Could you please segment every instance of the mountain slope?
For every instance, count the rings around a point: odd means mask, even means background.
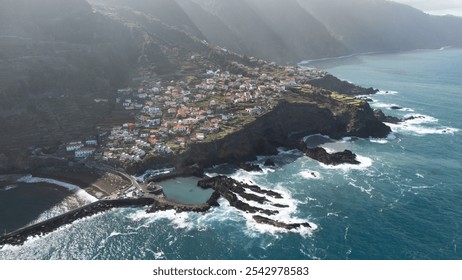
[[[134,9],[159,19],[169,25],[174,26],[210,43],[237,52],[284,64],[297,62],[303,60],[337,56],[365,52],[384,52],[410,50],[421,48],[437,48],[449,45],[462,47],[462,18],[452,17],[431,16],[409,6],[385,0],[236,0],[158,0],[154,1],[142,0],[91,0],[103,2],[109,5],[122,2]],[[170,3],[167,8],[165,1]]]
[[[198,40],[189,36],[184,32],[129,10],[100,10],[96,12],[85,0],[0,0],[0,96],[3,100],[0,104],[0,130],[9,132],[0,138],[0,153],[14,153],[25,150],[32,145],[54,146],[58,143],[96,134],[95,127],[110,115],[114,107],[114,92],[116,88],[125,87],[131,82],[130,76],[140,67],[149,68],[150,72],[160,75],[174,73],[180,70],[183,62],[190,57],[192,52],[199,52],[206,57],[211,50]],[[95,99],[108,100],[104,102],[95,102]]]
[[[192,0],[206,11],[218,18],[239,38],[240,49],[248,55],[255,56],[281,63],[296,62],[308,57],[321,57],[347,54],[347,49],[327,32],[325,27],[312,16],[301,8],[295,0],[280,1],[276,0],[240,0],[236,1],[216,0]],[[220,37],[211,37],[207,38],[213,43],[221,41]],[[227,36],[221,32],[220,36]],[[230,47],[225,45],[223,47]]]
[[[389,1],[379,0],[297,0],[302,7],[313,15],[326,26],[333,35],[354,52],[397,51],[424,48],[437,48],[449,45],[462,46],[462,18],[431,16],[409,6]]]
[[[167,25],[181,29],[201,39],[205,39],[201,32],[189,18],[188,16],[175,0],[170,0],[89,0],[90,3],[95,4],[103,4],[107,6],[114,6],[127,7],[151,16],[166,24]]]

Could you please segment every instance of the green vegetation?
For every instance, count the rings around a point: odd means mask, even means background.
[[[331,93],[331,98],[340,102],[345,103],[349,105],[359,107],[365,105],[366,102],[362,100],[352,97],[335,92]]]

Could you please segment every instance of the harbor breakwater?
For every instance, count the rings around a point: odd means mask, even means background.
[[[0,246],[7,245],[21,245],[31,237],[35,236],[39,236],[50,233],[63,226],[74,222],[80,219],[104,212],[114,208],[136,207],[152,205],[154,201],[152,198],[141,198],[137,199],[102,200],[95,202],[45,221],[26,227],[0,237]]]

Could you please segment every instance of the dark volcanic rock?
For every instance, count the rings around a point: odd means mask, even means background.
[[[426,117],[422,116],[416,115],[418,116],[411,116],[407,118],[406,118],[402,121],[408,121],[418,119],[423,119]]]
[[[358,97],[358,98],[367,102],[373,102],[375,101],[371,98],[362,96],[363,97]]]
[[[241,163],[240,166],[240,168],[246,171],[251,172],[261,172],[263,171],[260,167],[259,165],[247,163]]]
[[[246,190],[250,190],[253,192],[276,198],[282,198],[282,195],[276,192],[268,190],[264,190],[257,186],[245,184],[228,177],[222,176],[218,176],[213,178],[206,178],[198,182],[198,186],[205,189],[213,189],[221,194],[221,196],[228,200],[231,206],[248,213],[255,213],[259,212],[268,215],[273,215],[278,213],[278,211],[261,208],[252,206],[238,199],[238,195],[248,201],[252,201],[262,205],[272,203],[266,197],[246,192]],[[279,204],[273,204],[274,207],[281,208],[287,208],[287,206]]]
[[[319,148],[309,149],[310,148],[305,149],[305,154],[309,157],[325,164],[329,165],[352,164],[356,165],[361,163],[356,160],[356,155],[349,150],[344,150],[346,151],[330,154],[323,148],[317,147]]]
[[[379,109],[375,109],[377,110],[374,110],[374,114],[379,121],[388,123],[397,124],[403,121],[397,117],[387,116]]]
[[[374,94],[378,92],[378,90],[371,88],[364,88],[339,79],[336,77],[329,74],[322,78],[309,81],[308,83],[316,87],[322,88],[333,91],[339,92],[343,94],[355,96],[358,95],[369,95]]]
[[[289,230],[296,229],[302,227],[306,227],[311,228],[311,227],[309,223],[299,223],[289,224],[281,222],[276,221],[262,216],[256,215],[252,217],[257,223],[264,224],[273,225],[271,226],[282,228]]]
[[[276,166],[275,162],[271,159],[267,159],[264,164],[265,167],[274,167]]]
[[[277,147],[283,147],[291,149],[299,148],[300,139],[307,135],[320,134],[327,135],[334,139],[338,139],[347,136],[365,138],[373,137],[378,138],[386,137],[391,132],[390,128],[381,122],[374,116],[373,111],[367,103],[360,107],[343,105],[333,102],[329,97],[320,102],[332,108],[321,108],[318,104],[310,103],[281,101],[274,109],[233,133],[229,134],[223,138],[213,141],[192,144],[186,152],[179,155],[172,160],[172,164],[179,170],[183,170],[185,166],[196,164],[204,168],[225,163],[235,164],[239,166],[241,162],[257,160],[257,156],[268,156],[278,154]],[[157,160],[146,157],[137,171],[152,169],[152,162]],[[319,98],[323,98],[320,94]]]
[[[390,109],[393,110],[399,110],[403,109],[403,107],[399,106],[391,106]]]

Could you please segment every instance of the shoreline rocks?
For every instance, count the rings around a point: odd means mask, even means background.
[[[279,212],[276,210],[270,210],[250,205],[247,203],[240,200],[239,197],[241,197],[248,201],[255,202],[263,206],[266,204],[278,208],[286,208],[289,206],[273,203],[266,197],[273,197],[271,198],[281,199],[282,195],[277,192],[269,190],[265,190],[255,185],[249,185],[225,176],[218,176],[211,178],[206,178],[198,182],[198,186],[205,189],[213,189],[217,192],[230,203],[230,205],[242,211],[249,213],[260,213],[271,216]],[[257,194],[246,192],[247,189]]]
[[[350,150],[346,150],[342,152],[338,152],[333,154],[329,154],[324,148],[319,147],[314,149],[306,148],[304,152],[305,155],[311,158],[327,165],[335,165],[333,166],[344,164],[350,164],[357,165],[361,163],[355,159],[358,157],[352,152]]]
[[[290,224],[273,220],[272,219],[257,215],[254,215],[253,218],[257,223],[263,224],[267,224],[272,226],[289,230],[296,229],[303,227],[311,228],[311,225],[308,223],[296,223]]]
[[[244,170],[250,172],[261,172],[263,171],[259,165],[248,163],[241,163],[239,167]]]
[[[267,159],[264,164],[265,167],[275,167],[276,165],[274,161],[275,160],[269,159]]]
[[[379,121],[387,123],[396,124],[403,122],[404,121],[396,117],[388,116],[385,115],[382,110],[378,109],[376,109],[375,111],[374,109],[374,114]]]

